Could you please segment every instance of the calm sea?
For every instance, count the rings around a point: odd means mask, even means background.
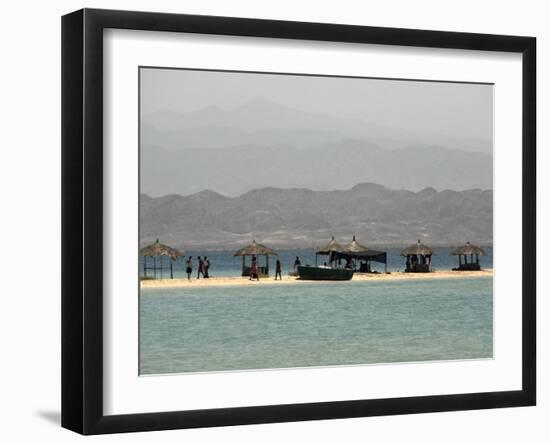
[[[475,278],[410,281],[332,282],[291,285],[264,285],[260,288],[240,287],[142,289],[140,299],[140,373],[146,374],[319,366],[482,358],[491,358],[493,354],[493,301],[492,278]]]
[[[240,275],[242,263],[242,257],[234,257],[231,251],[197,251],[185,251],[186,257],[192,256],[194,276],[196,276],[198,256],[207,256],[211,264],[210,271],[210,276],[236,276]],[[315,255],[313,249],[303,250],[278,250],[284,275],[292,270],[294,261],[296,256],[300,257],[302,264],[315,264]],[[435,254],[432,258],[432,269],[437,270],[449,270],[458,265],[458,258],[449,254],[451,248],[434,248]],[[405,269],[405,258],[399,256],[401,249],[387,249],[388,271],[394,272]],[[173,263],[174,278],[185,278],[185,258],[181,257]],[[492,268],[492,247],[483,248],[487,255],[480,258],[481,267]],[[162,264],[166,268],[162,272],[162,277],[169,278],[169,259],[165,257]],[[373,270],[384,271],[383,264],[373,262]],[[270,261],[271,273],[274,269],[275,258],[271,256]],[[140,258],[140,275],[143,275],[143,258]],[[153,267],[153,259],[148,257],[148,267]],[[322,264],[326,257],[320,256],[317,263]],[[264,266],[264,257],[260,257],[260,265]],[[161,278],[161,271],[157,270],[157,277]],[[160,260],[157,258],[157,266],[160,266]],[[152,276],[152,269],[147,273]]]

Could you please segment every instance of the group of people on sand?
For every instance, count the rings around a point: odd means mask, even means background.
[[[197,257],[198,262],[197,275],[197,279],[199,279],[202,273],[203,278],[209,278],[209,274],[210,262],[207,256],[202,257],[200,256]],[[192,257],[190,255],[186,261],[186,272],[189,281],[191,279],[191,275],[193,271]]]
[[[257,257],[254,254],[252,257],[252,262],[251,264],[249,280],[255,280],[259,281],[259,269]],[[275,280],[280,279],[278,280],[282,280],[282,272],[281,263],[279,259],[279,258],[276,259],[275,268]]]
[[[199,279],[201,275],[205,278],[210,278],[209,274],[210,262],[207,256],[203,257],[199,256],[197,258],[198,262],[197,275],[196,279]],[[252,257],[249,280],[255,280],[259,281],[260,270],[257,258],[254,254]],[[275,280],[282,280],[282,269],[280,260],[277,258],[275,265]],[[186,262],[186,273],[189,281],[193,271],[193,265],[192,256],[189,256]],[[297,256],[294,265],[295,270],[302,263]]]
[[[406,260],[406,271],[416,271],[419,266],[425,266],[429,267],[431,260],[431,253],[426,255],[407,255]]]

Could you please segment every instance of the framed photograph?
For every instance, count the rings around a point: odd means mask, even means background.
[[[536,405],[536,213],[535,78],[536,43],[535,38],[236,18],[84,9],[62,17],[62,255],[62,426],[83,434],[93,434]]]

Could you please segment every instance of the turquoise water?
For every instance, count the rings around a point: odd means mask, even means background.
[[[210,274],[214,276],[233,276],[240,275],[242,263],[242,257],[234,257],[232,251],[202,251],[194,250],[185,252],[186,257],[192,256],[193,268],[193,276],[196,277],[197,266],[198,262],[197,256],[208,256],[211,263]],[[278,250],[282,266],[282,270],[284,274],[293,269],[293,264],[296,256],[300,257],[302,264],[314,265],[315,261],[315,254],[313,249],[304,249],[300,250]],[[437,255],[432,256],[432,270],[449,270],[458,265],[458,258],[449,254],[451,247],[435,247],[434,251]],[[401,249],[394,248],[386,249],[381,249],[387,251],[388,271],[394,272],[399,270],[403,271],[405,266],[405,258],[400,256]],[[181,257],[173,263],[174,278],[185,278],[185,258]],[[492,268],[492,246],[483,247],[487,255],[479,258],[482,268]],[[383,271],[385,265],[373,262],[372,266],[374,270]],[[270,257],[270,270],[274,271],[275,257]],[[169,278],[170,273],[169,269],[163,269],[162,277]],[[143,257],[141,257],[139,265],[140,275],[143,275]],[[164,256],[163,267],[169,268],[169,259]],[[153,267],[153,258],[148,258],[148,266]],[[327,257],[320,256],[318,260],[321,265]],[[264,265],[264,257],[260,257],[260,266]],[[161,277],[161,272],[157,269],[157,278]],[[153,271],[149,270],[147,275],[152,276]],[[157,265],[160,266],[160,259],[157,259]]]
[[[492,277],[416,281],[316,283],[299,285],[265,285],[260,288],[251,287],[142,289],[140,299],[140,374],[146,374],[341,365],[482,358],[491,358],[493,353],[493,312]]]

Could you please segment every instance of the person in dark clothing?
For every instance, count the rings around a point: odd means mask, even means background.
[[[189,281],[192,273],[192,258],[190,255],[186,262],[186,271],[188,278]]]
[[[294,262],[294,270],[297,271],[297,267],[301,265],[301,262],[298,256],[296,256],[296,258]]]
[[[203,263],[204,278],[209,278],[209,270],[210,264],[209,260],[205,255]]]
[[[197,278],[198,280],[200,278],[200,274],[202,274],[204,279],[204,263],[200,256],[197,257],[198,261],[198,265]]]
[[[279,276],[279,279],[282,280],[282,278],[281,263],[279,259],[276,260],[275,273],[275,280],[277,280],[277,276]]]
[[[346,260],[345,268],[348,269],[352,269],[352,261],[350,257],[347,257]]]
[[[417,255],[413,255],[411,259],[411,267],[412,271],[416,271],[417,269],[418,261],[418,257]]]
[[[252,256],[252,261],[250,273],[250,280],[257,279],[255,280],[259,281],[259,274],[257,260],[256,256]]]

